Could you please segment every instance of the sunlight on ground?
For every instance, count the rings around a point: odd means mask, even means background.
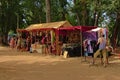
[[[5,47],[0,46],[0,50],[5,50],[7,48]]]
[[[11,62],[15,61],[19,63],[16,64],[30,64],[37,63],[41,63],[45,62],[46,63],[50,63],[60,61],[64,61],[66,60],[59,57],[58,59],[58,57],[54,57],[54,58],[50,56],[43,56],[45,57],[41,56],[25,56],[21,55],[23,56],[1,56],[0,61],[0,62],[4,62],[13,61]]]
[[[111,63],[120,63],[120,59],[116,60],[115,60],[108,62]]]

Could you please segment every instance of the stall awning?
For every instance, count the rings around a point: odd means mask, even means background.
[[[72,25],[67,21],[58,21],[60,22],[55,22],[45,23],[37,24],[33,24],[26,28],[25,30],[29,31],[38,30],[42,30],[55,29],[62,27],[72,27]]]
[[[17,32],[27,32],[27,30],[23,29],[17,29]]]
[[[83,32],[91,30],[91,29],[95,29],[97,27],[95,26],[72,26],[74,27],[69,27],[57,28],[60,30],[79,30]]]

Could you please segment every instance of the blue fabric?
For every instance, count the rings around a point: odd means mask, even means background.
[[[99,44],[99,49],[102,50],[100,49],[105,49],[106,46],[106,42],[104,40],[103,42]]]

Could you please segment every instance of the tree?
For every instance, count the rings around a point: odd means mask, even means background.
[[[22,28],[24,28],[31,24],[47,22],[64,20],[68,20],[72,25],[82,25],[95,26],[99,26],[99,27],[103,26],[107,26],[107,27],[109,30],[109,37],[111,38],[111,42],[115,41],[114,42],[118,45],[120,44],[120,35],[117,34],[120,34],[120,26],[119,28],[120,22],[120,0],[0,0],[0,33],[2,36],[6,36],[9,31],[10,30],[14,30],[12,31],[16,32],[17,27]],[[103,24],[104,22],[105,24],[105,25]]]
[[[50,5],[50,0],[45,0],[46,2],[46,20],[47,24],[49,22],[51,22],[51,14],[50,16],[51,12]]]
[[[113,3],[112,4],[113,8],[111,9],[115,9],[114,10],[116,13],[116,18],[113,32],[112,38],[112,42],[115,42],[113,44],[114,48],[118,45],[120,45],[120,34],[119,36],[120,32],[119,30],[120,30],[119,24],[120,26],[120,1],[119,0],[115,0],[111,2]],[[114,4],[114,5],[113,6],[113,4]]]
[[[3,37],[3,42],[6,42],[7,39],[6,39],[8,31],[11,29],[15,31],[16,31],[17,25],[17,18],[16,14],[19,10],[19,1],[17,0],[13,1],[13,0],[12,1],[6,0],[1,0],[0,3],[0,12],[1,10],[0,19],[0,23],[1,21],[0,26],[0,30],[1,34]]]
[[[109,31],[111,34],[110,34],[111,43],[112,43],[112,45],[114,48],[117,47],[118,45],[120,45],[120,35],[119,34],[120,34],[120,31],[119,30],[120,30],[119,24],[120,25],[119,21],[120,22],[120,1],[119,0],[111,0],[106,2],[108,2],[108,5],[106,6],[106,9],[103,9],[106,10],[107,16],[109,16],[109,23],[108,26],[110,26],[109,28]],[[107,7],[109,5],[109,7]],[[113,26],[111,27],[111,26]],[[107,9],[107,10],[106,9]]]

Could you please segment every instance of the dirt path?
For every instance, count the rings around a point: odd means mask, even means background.
[[[65,59],[60,56],[47,56],[36,53],[31,53],[33,54],[26,52],[18,52],[5,47],[0,47],[0,80],[120,80],[120,60],[118,59],[111,59],[110,64],[105,68],[100,64],[99,63],[99,58],[96,66],[93,66],[89,67],[89,63],[87,62],[81,62],[81,58],[79,57],[75,58],[71,58]],[[89,61],[91,61],[91,58],[86,59]]]

